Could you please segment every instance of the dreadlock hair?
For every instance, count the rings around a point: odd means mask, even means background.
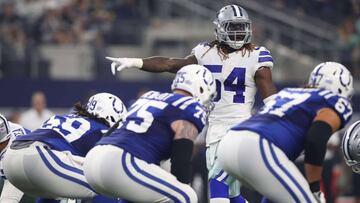
[[[228,59],[229,56],[228,55],[229,53],[241,51],[242,56],[244,57],[248,51],[248,56],[250,56],[250,54],[255,48],[255,44],[251,43],[244,44],[240,49],[236,50],[230,47],[226,44],[217,40],[214,40],[208,44],[209,48],[201,57],[204,57],[206,53],[207,54],[209,50],[215,46],[216,46],[218,53],[222,60]],[[228,50],[230,51],[226,53],[224,50]]]
[[[83,105],[79,102],[78,102],[73,105],[73,114],[78,116],[85,117],[95,120],[98,122],[103,124],[107,126],[108,127],[110,127],[110,124],[103,118],[99,118],[96,114],[90,113],[87,110],[85,105]]]

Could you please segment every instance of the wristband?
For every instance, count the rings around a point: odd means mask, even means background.
[[[132,59],[133,63],[133,66],[139,69],[141,69],[143,66],[143,59],[139,58],[134,58]]]

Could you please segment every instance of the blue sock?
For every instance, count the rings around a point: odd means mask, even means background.
[[[263,198],[262,199],[261,203],[274,203],[272,202],[266,198],[265,197]]]
[[[209,183],[210,193],[210,198],[229,198],[228,193],[229,195],[229,189],[228,185],[222,182],[220,182],[215,179],[210,179]]]
[[[97,195],[93,198],[92,203],[118,203],[122,202],[120,203],[126,203],[121,200],[119,201],[118,199],[114,198],[112,198],[100,195]]]
[[[41,198],[37,198],[36,201],[36,203],[58,203],[61,201],[59,200],[49,199]]]

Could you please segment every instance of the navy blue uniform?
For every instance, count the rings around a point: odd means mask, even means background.
[[[111,135],[100,140],[97,145],[114,145],[119,147],[139,158],[149,163],[159,164],[160,160],[167,160],[170,156],[171,149],[174,133],[171,127],[171,122],[178,120],[187,120],[195,125],[199,132],[202,130],[205,124],[206,117],[206,113],[202,105],[191,97],[179,94],[167,93],[162,93],[154,91],[150,91],[145,94],[132,105],[127,116],[120,129],[114,131]]]
[[[304,148],[304,143],[306,134],[310,127],[318,111],[323,108],[331,108],[336,112],[341,120],[341,128],[345,126],[350,119],[352,114],[352,108],[350,103],[346,98],[338,96],[327,90],[317,89],[295,88],[286,88],[278,93],[274,99],[266,104],[260,111],[260,112],[249,119],[233,127],[232,130],[248,130],[256,132],[283,150],[290,160],[295,160],[300,154]]]
[[[82,117],[71,114],[69,115],[60,116],[58,115],[54,116],[47,120],[40,129],[34,131],[26,135],[17,137],[15,141],[37,141],[45,143],[55,150],[62,151],[70,151],[74,155],[85,157],[87,153],[101,138],[103,134],[107,131],[108,127],[105,125],[92,119]]]

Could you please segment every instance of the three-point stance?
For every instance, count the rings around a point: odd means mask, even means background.
[[[353,92],[352,74],[342,65],[334,62],[327,62],[318,65],[311,73],[308,88],[286,88],[275,95],[274,99],[268,102],[256,115],[232,128],[222,140],[219,145],[218,154],[218,159],[225,170],[238,178],[241,182],[254,188],[270,200],[278,203],[301,202],[322,202],[323,195],[320,191],[320,183],[322,167],[328,139],[333,133],[346,125],[352,114],[352,108],[349,100]],[[305,150],[305,179],[292,162]]]
[[[88,184],[84,176],[83,169],[83,164],[84,158],[87,153],[103,135],[106,131],[125,115],[126,109],[124,105],[120,99],[114,95],[107,93],[100,93],[91,97],[86,106],[75,105],[74,114],[64,115],[57,115],[50,118],[45,122],[41,128],[36,130],[29,134],[17,137],[13,142],[7,152],[3,162],[5,175],[12,184],[27,194],[40,197],[49,198],[63,198],[88,199],[94,197],[96,194]]]
[[[85,176],[91,186],[97,191],[102,194],[127,200],[133,202],[168,202],[197,203],[197,197],[195,192],[188,184],[190,180],[190,164],[193,147],[193,142],[198,134],[204,127],[208,110],[213,106],[211,101],[216,94],[215,82],[211,73],[205,67],[198,65],[188,65],[178,71],[172,85],[173,93],[163,93],[155,91],[150,91],[146,93],[132,105],[120,129],[115,130],[111,135],[100,140],[94,148],[87,154],[84,166]],[[160,161],[171,158],[171,174],[159,167]]]

